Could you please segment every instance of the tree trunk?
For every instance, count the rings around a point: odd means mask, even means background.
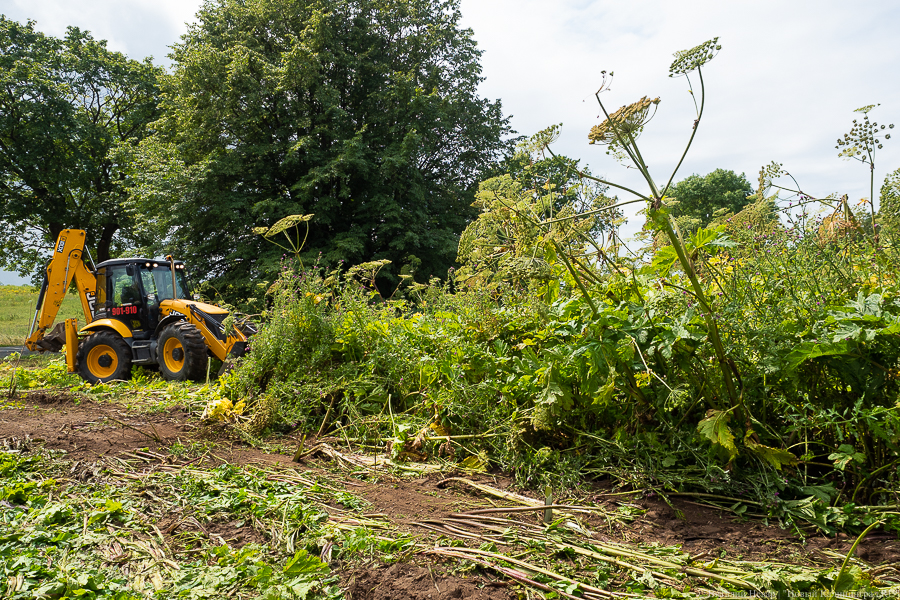
[[[114,234],[119,228],[118,224],[106,224],[103,228],[97,243],[97,262],[99,263],[108,260],[110,257],[110,250],[112,239]]]

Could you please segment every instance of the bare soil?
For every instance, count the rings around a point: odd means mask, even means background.
[[[213,438],[218,442],[207,461],[278,466],[319,475],[332,467],[324,462],[293,463],[291,456],[266,452],[246,445],[213,428],[197,428],[195,416],[184,410],[172,410],[165,413],[137,413],[115,404],[94,402],[62,393],[33,392],[0,412],[0,446],[42,443],[46,448],[66,451],[75,464],[72,476],[84,480],[92,477],[91,465],[102,457],[149,451],[148,463],[155,461],[153,453],[166,454],[172,445]],[[789,531],[755,520],[741,520],[726,512],[679,498],[671,498],[671,506],[659,499],[609,495],[600,491],[588,500],[615,513],[623,504],[643,512],[628,523],[593,515],[585,521],[600,541],[682,546],[689,554],[743,560],[796,562],[821,558],[819,551],[825,549],[846,554],[854,540],[841,533],[833,538],[815,536],[802,540]],[[452,571],[453,565],[419,561],[415,564],[347,566],[341,578],[350,598],[370,600],[457,598],[504,600],[513,597],[505,582],[483,575],[466,576]],[[420,535],[433,534],[416,524],[424,519],[439,519],[460,511],[491,506],[483,494],[466,485],[440,483],[447,474],[404,479],[380,472],[368,482],[335,473],[328,471],[337,484],[372,503],[371,512],[382,514],[401,528]],[[163,515],[156,525],[172,543],[188,540],[193,535],[225,540],[236,546],[263,540],[258,532],[238,523],[217,523],[203,527],[187,515]],[[900,539],[879,533],[870,535],[857,549],[857,556],[871,564],[900,564]],[[506,477],[466,477],[506,490],[512,483]],[[538,514],[522,517],[537,522]]]
[[[394,600],[405,599],[416,600],[439,599],[494,600],[507,600],[517,597],[507,587],[508,583],[479,576],[467,578],[447,573],[442,565],[430,565],[425,566],[406,563],[386,565],[376,563],[349,571],[343,575],[342,582],[349,600]]]

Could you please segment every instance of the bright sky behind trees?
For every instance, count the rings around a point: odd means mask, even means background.
[[[600,70],[615,71],[615,82],[603,100],[611,110],[645,95],[662,98],[658,113],[640,139],[645,158],[658,179],[667,178],[689,134],[695,112],[684,80],[667,78],[672,53],[719,35],[723,50],[703,71],[707,86],[707,109],[696,141],[676,179],[721,168],[742,172],[755,183],[759,168],[773,160],[780,162],[813,194],[848,193],[852,202],[868,195],[868,168],[837,158],[836,139],[850,129],[854,108],[881,102],[871,117],[879,122],[900,124],[900,78],[896,77],[900,49],[894,34],[900,22],[900,4],[887,0],[853,4],[839,0],[740,0],[722,1],[634,0],[630,2],[575,0],[461,0],[462,24],[473,29],[475,39],[484,51],[482,96],[502,99],[505,114],[513,114],[512,127],[525,136],[552,124],[564,123],[555,151],[580,159],[596,172],[628,185],[641,185],[637,173],[613,162],[600,147],[587,145],[587,133],[600,114],[593,96],[600,83]],[[68,25],[75,25],[109,41],[109,47],[137,59],[150,55],[167,67],[168,46],[179,39],[200,3],[196,0],[4,0],[0,12],[19,21],[35,19],[39,30],[60,37]],[[900,166],[900,140],[890,140],[876,158],[876,191],[886,174]],[[625,227],[626,236],[640,228],[643,219],[638,216]],[[11,275],[0,274],[0,282],[13,283]]]

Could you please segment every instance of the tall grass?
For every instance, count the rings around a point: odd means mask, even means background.
[[[0,346],[11,346],[22,345],[29,334],[29,330],[33,320],[39,289],[28,285],[0,285]],[[77,318],[84,324],[84,317],[78,297],[71,292],[64,299],[57,317],[56,323],[68,318]]]

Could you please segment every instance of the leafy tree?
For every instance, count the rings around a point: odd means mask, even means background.
[[[680,229],[684,232],[689,232],[701,227],[706,227],[715,218],[727,213],[736,214],[752,200],[747,198],[755,192],[743,173],[739,175],[730,170],[718,169],[704,176],[694,174],[678,182],[670,187],[667,195],[676,201],[673,212]]]
[[[553,201],[546,205],[548,210],[536,217],[550,219],[566,206],[578,212],[588,212],[615,202],[607,196],[608,186],[582,176],[590,174],[590,168],[579,167],[579,160],[550,152],[546,146],[548,137],[552,141],[557,138],[560,125],[552,126],[519,143],[515,151],[503,163],[500,170],[516,182],[537,202],[545,196]],[[595,238],[613,230],[622,216],[622,210],[610,210],[590,215],[594,224],[590,232]]]
[[[199,11],[197,21],[173,48],[174,73],[164,82],[163,118],[155,125],[159,133],[143,145],[133,160],[131,187],[134,207],[148,231],[160,241],[155,248],[175,248],[225,291],[231,285],[231,294],[241,295],[252,277],[276,271],[282,253],[251,232],[254,227],[270,226],[290,214],[314,214],[301,259],[333,264],[389,259],[393,268],[419,266],[419,276],[443,275],[453,263],[459,234],[473,214],[474,190],[482,172],[496,163],[508,146],[502,137],[510,131],[499,104],[479,98],[480,55],[470,31],[459,28],[458,0],[258,0],[212,0]]]
[[[591,171],[578,168],[578,161],[546,150],[546,139],[555,137],[558,127],[553,126],[520,143],[516,151],[504,164],[506,172],[480,183],[474,206],[480,210],[478,217],[466,227],[460,238],[458,260],[461,265],[456,281],[470,287],[496,287],[503,282],[533,285],[546,300],[553,300],[560,287],[550,282],[565,277],[566,269],[575,265],[590,272],[589,246],[599,251],[606,237],[620,222],[623,211],[611,207],[616,201],[605,196],[607,186],[582,177]],[[567,256],[560,261],[559,252]]]
[[[46,252],[63,228],[79,228],[87,230],[89,247],[95,248],[99,260],[109,259],[130,232],[132,222],[123,209],[122,168],[112,157],[112,149],[120,144],[134,143],[146,135],[148,123],[156,118],[158,69],[148,61],[138,62],[106,49],[106,42],[93,39],[89,33],[70,27],[62,40],[37,32],[33,21],[22,24],[0,15],[0,249],[0,267],[35,274]]]
[[[881,222],[887,230],[895,234],[900,232],[900,170],[899,168],[886,176],[880,191],[879,217]]]

